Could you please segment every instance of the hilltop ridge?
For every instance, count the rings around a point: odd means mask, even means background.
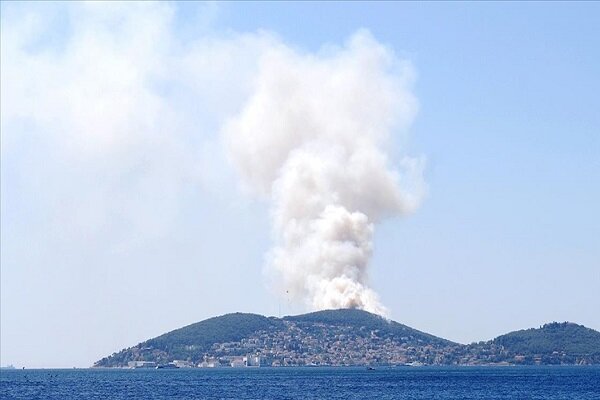
[[[115,353],[96,362],[94,367],[124,367],[170,365],[193,367],[250,366],[288,366],[317,365],[346,366],[359,365],[488,365],[551,364],[600,364],[600,332],[572,323],[551,323],[538,328],[512,332],[488,341],[465,345],[453,342],[361,310],[350,309],[320,311],[280,318],[244,313],[235,313],[207,319],[169,332]]]
[[[553,322],[544,325],[539,328],[533,328],[511,332],[500,336],[491,341],[495,345],[501,346],[508,352],[512,354],[523,354],[532,353],[545,356],[552,355],[561,354],[568,357],[583,357],[587,355],[595,355],[600,358],[600,332],[594,330],[571,322]]]

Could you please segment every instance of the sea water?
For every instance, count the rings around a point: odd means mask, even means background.
[[[94,369],[50,370],[1,370],[0,375],[0,399],[187,399],[450,399],[483,399],[487,400],[504,399],[555,399],[600,400],[600,367],[408,367],[367,369],[363,368],[252,368],[152,370]]]

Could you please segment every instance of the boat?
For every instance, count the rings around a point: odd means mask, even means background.
[[[166,364],[160,364],[155,367],[157,369],[175,369],[180,368],[175,365],[176,364],[170,363]]]

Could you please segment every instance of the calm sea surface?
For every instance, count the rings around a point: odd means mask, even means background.
[[[466,399],[555,399],[600,400],[600,367],[461,367],[451,368],[431,367],[407,368],[381,368],[371,371],[361,368],[296,368],[153,370],[4,370],[0,371],[0,399],[220,399]]]

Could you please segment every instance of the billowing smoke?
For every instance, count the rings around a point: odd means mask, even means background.
[[[229,153],[247,186],[271,200],[275,244],[269,253],[266,269],[278,283],[277,290],[305,303],[312,309],[357,308],[385,315],[387,311],[368,284],[368,267],[373,249],[374,223],[386,217],[409,212],[417,207],[422,194],[422,162],[406,157],[392,163],[385,151],[392,146],[391,135],[405,132],[416,112],[416,101],[409,89],[413,77],[410,65],[397,59],[390,49],[376,42],[367,31],[358,31],[342,49],[329,47],[316,54],[302,54],[283,45],[274,46],[262,56],[254,91],[240,112],[224,127]]]

